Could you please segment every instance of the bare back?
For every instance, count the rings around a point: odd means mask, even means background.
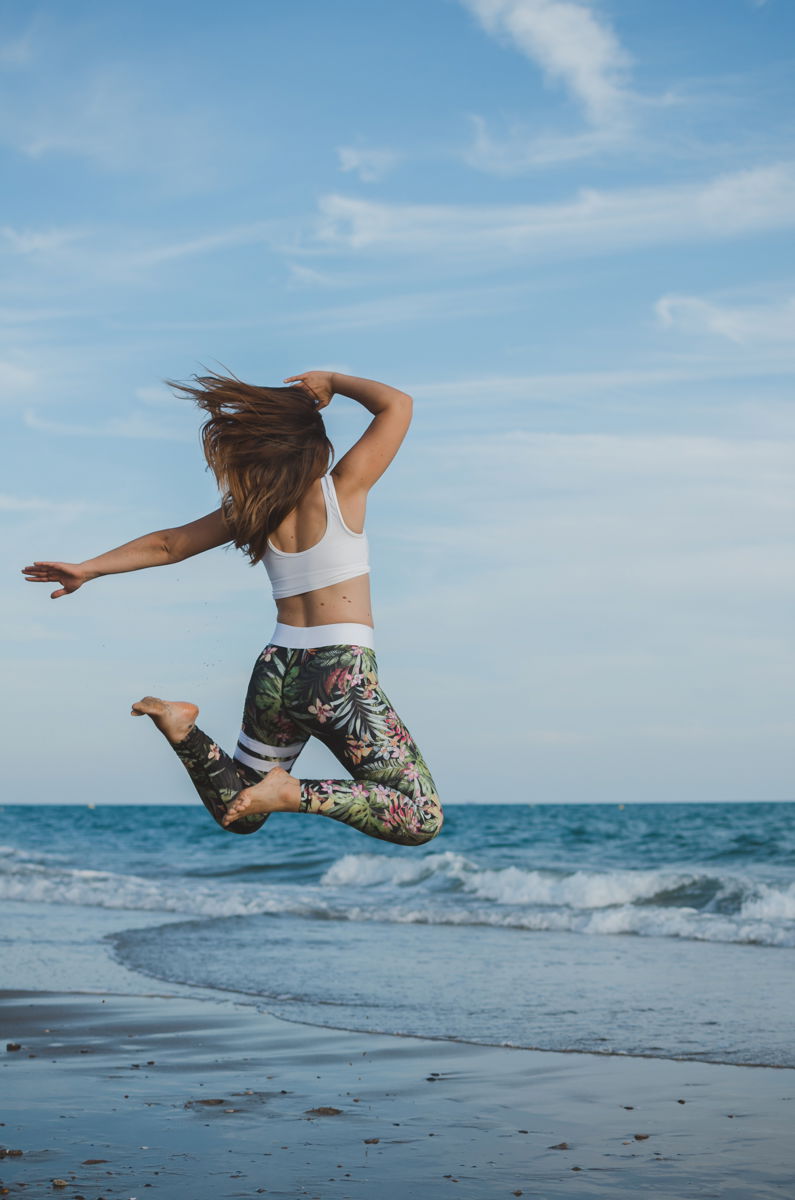
[[[302,627],[343,622],[356,622],[373,626],[369,575],[362,575],[343,582],[275,601],[279,620],[283,624]],[[287,553],[299,553],[311,548],[321,540],[326,530],[326,507],[319,478],[311,486],[298,504],[271,535],[271,541],[277,549]],[[355,532],[362,532],[364,525],[367,493],[361,488],[349,489],[336,471],[332,471],[337,497],[344,521]]]

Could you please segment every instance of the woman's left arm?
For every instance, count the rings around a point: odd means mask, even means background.
[[[62,587],[51,594],[51,598],[57,598],[75,591],[85,583],[104,575],[127,572],[151,567],[176,563],[231,541],[232,535],[220,509],[184,526],[152,532],[94,558],[78,564],[47,561],[38,561],[21,571],[29,582],[58,582]]]

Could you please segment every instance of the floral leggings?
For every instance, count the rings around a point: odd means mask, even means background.
[[[289,770],[311,735],[323,742],[351,775],[350,779],[300,780],[300,811],[325,815],[349,825],[372,837],[403,845],[420,845],[435,837],[442,827],[443,815],[435,785],[421,753],[379,685],[375,652],[370,648],[346,644],[299,650],[269,644],[256,661],[246,697],[242,733],[233,759],[196,726],[186,738],[172,747],[186,768],[203,803],[220,825],[226,808],[242,788],[257,784],[274,765]],[[221,828],[240,834],[254,833],[270,814],[252,814]]]

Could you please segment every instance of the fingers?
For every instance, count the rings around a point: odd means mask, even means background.
[[[51,569],[38,566],[24,568],[21,573],[26,576],[26,581],[33,582],[42,582],[55,581],[59,573]]]
[[[48,562],[36,561],[31,565],[23,568],[24,573],[41,573],[54,570],[63,566],[63,564]]]
[[[36,582],[40,583],[55,582],[61,585],[59,589],[50,594],[50,598],[55,599],[71,593],[79,587],[79,583],[69,587],[70,579],[70,572],[59,569],[63,564],[37,562],[21,570],[26,582]]]

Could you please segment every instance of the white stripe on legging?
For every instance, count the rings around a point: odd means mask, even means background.
[[[250,756],[238,747],[235,752],[234,759],[250,767],[263,774],[268,772],[274,767],[279,766],[285,769],[289,770],[298,755],[293,755],[289,758],[281,759],[277,761],[268,761]]]
[[[262,743],[248,736],[241,732],[238,739],[241,744],[263,756],[270,758],[297,757],[298,752],[305,745],[303,741],[284,746],[273,746]]]

